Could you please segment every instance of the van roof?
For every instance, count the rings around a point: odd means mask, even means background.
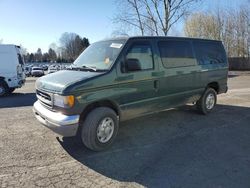
[[[13,44],[0,44],[0,46],[14,46],[18,48],[20,48],[20,46]]]
[[[181,37],[165,36],[135,36],[127,37],[129,36],[126,36],[122,37],[117,37],[106,39],[107,40],[121,40],[136,39],[166,39],[181,40],[199,40],[206,41],[221,42],[220,40],[207,39],[199,38],[185,37]]]

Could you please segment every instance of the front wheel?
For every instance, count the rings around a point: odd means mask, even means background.
[[[81,126],[81,139],[84,145],[90,149],[96,151],[100,151],[105,149],[109,147],[113,142],[117,134],[119,126],[118,118],[116,113],[112,109],[105,107],[98,107],[91,111],[87,116],[85,120]]]
[[[215,105],[216,105],[217,99],[217,95],[216,91],[212,88],[207,88],[202,96],[196,104],[198,109],[201,113],[206,115],[207,114],[212,111]]]

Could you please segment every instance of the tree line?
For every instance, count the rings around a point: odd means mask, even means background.
[[[87,48],[90,44],[88,39],[84,37],[83,38],[78,35],[79,34],[66,32],[61,35],[61,36],[59,40],[59,45],[52,43],[49,48],[48,52],[43,53],[40,47],[35,53],[28,53],[26,49],[22,47],[21,49],[24,56],[25,61],[28,62],[49,62],[56,63],[54,62],[67,63],[71,63]]]
[[[215,12],[211,13],[194,13],[188,17],[184,25],[184,29],[186,36],[192,37],[196,37],[210,39],[221,40],[223,43],[229,57],[245,57],[250,58],[250,14],[249,7],[245,6],[241,6],[238,10],[229,9],[231,10],[223,10],[219,9]]]

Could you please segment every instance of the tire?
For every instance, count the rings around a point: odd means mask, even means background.
[[[198,100],[196,104],[198,109],[201,113],[205,115],[211,112],[214,108],[216,104],[217,100],[217,95],[216,91],[212,88],[207,88],[200,99]]]
[[[119,123],[117,115],[111,108],[105,107],[98,107],[93,110],[89,113],[81,126],[80,133],[81,139],[84,145],[88,148],[94,151],[101,151],[107,149],[113,142],[117,134],[119,126]]]
[[[0,81],[0,97],[6,96],[9,92],[9,88],[5,81]]]

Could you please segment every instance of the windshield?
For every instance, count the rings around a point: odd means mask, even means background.
[[[125,40],[111,40],[109,41],[102,41],[94,43],[91,45],[75,60],[73,64],[75,67],[88,68],[92,68],[98,70],[107,70],[111,67],[118,55],[125,42]]]

